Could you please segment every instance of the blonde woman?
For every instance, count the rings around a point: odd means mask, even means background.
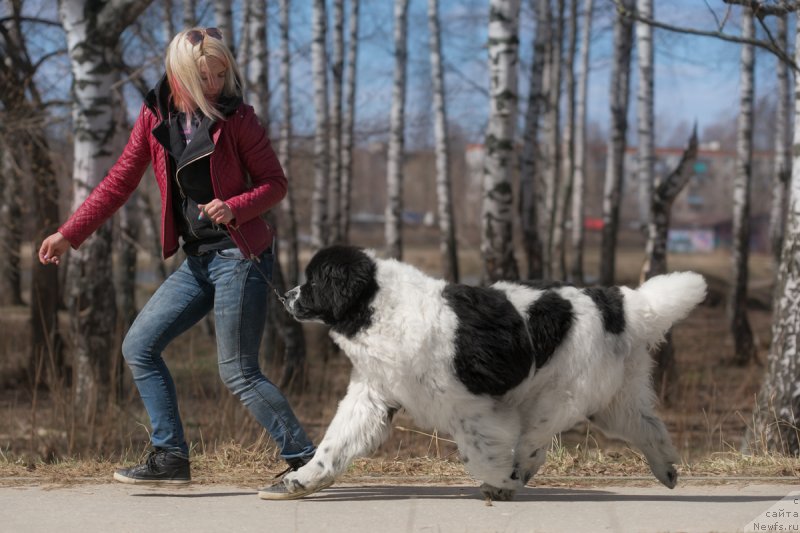
[[[96,189],[58,231],[43,241],[39,253],[40,262],[57,264],[69,247],[77,248],[129,198],[151,162],[162,198],[162,242],[164,258],[172,256],[180,245],[187,256],[181,267],[160,286],[135,319],[121,347],[152,424],[151,443],[153,448],[145,463],[116,471],[114,478],[120,482],[175,485],[190,483],[189,449],[183,432],[174,383],[161,354],[167,344],[214,309],[219,370],[222,380],[269,432],[292,470],[301,467],[316,451],[282,393],[259,371],[258,354],[269,297],[266,279],[271,277],[273,231],[259,216],[282,200],[288,183],[266,133],[250,106],[243,104],[237,65],[217,28],[195,28],[178,33],[168,46],[165,63],[166,74],[147,96],[122,155]]]

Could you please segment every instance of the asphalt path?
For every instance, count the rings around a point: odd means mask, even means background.
[[[150,489],[132,485],[79,483],[69,486],[0,486],[0,532],[152,532],[156,531],[199,532],[412,532],[602,532],[679,532],[800,531],[800,486],[787,484],[742,482],[719,484],[689,482],[671,491],[661,486],[599,485],[595,488],[528,487],[511,502],[485,502],[474,485],[385,484],[341,484],[304,499],[292,501],[265,501],[258,499],[256,488],[197,483],[185,489]]]

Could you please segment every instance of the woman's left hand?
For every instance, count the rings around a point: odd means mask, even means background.
[[[198,206],[201,211],[201,216],[205,216],[215,223],[218,224],[228,224],[235,218],[229,206],[224,201],[217,199],[213,199],[212,201],[206,204],[198,204]]]

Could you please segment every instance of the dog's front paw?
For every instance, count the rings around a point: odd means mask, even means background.
[[[480,488],[481,492],[486,499],[497,501],[509,501],[513,499],[516,491],[512,489],[501,489],[485,483],[483,483]]]

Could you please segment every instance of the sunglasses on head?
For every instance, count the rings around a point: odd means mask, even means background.
[[[222,40],[222,34],[219,29],[214,27],[202,29],[197,29],[187,32],[186,37],[189,42],[194,46],[200,44],[204,39],[206,35],[213,38],[218,40]]]

